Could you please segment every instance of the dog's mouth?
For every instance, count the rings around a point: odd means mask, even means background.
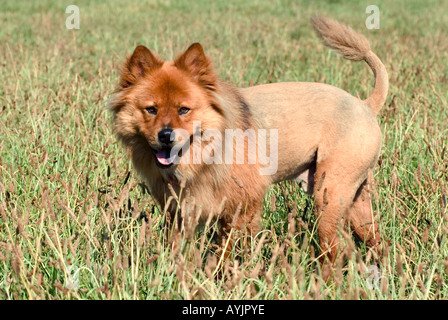
[[[182,156],[185,148],[189,148],[193,140],[191,135],[185,144],[178,144],[167,146],[163,146],[159,148],[155,149],[156,148],[150,147],[155,157],[157,166],[164,169],[168,168],[175,164],[178,164],[180,160],[179,160]]]
[[[152,149],[152,150],[155,156],[157,165],[162,168],[168,168],[172,166],[175,162],[176,158],[177,159],[178,155],[174,154],[172,154],[172,148],[162,148],[158,150]]]
[[[170,167],[174,164],[176,164],[179,162],[179,158],[182,157],[182,149],[180,149],[176,154],[176,150],[173,150],[173,148],[165,147],[157,150],[152,148],[151,148],[156,160],[156,164],[161,168],[165,169]]]

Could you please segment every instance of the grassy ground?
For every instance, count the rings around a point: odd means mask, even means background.
[[[444,1],[376,1],[381,13],[380,30],[367,30],[365,8],[372,3],[363,1],[263,1],[259,0],[215,2],[201,1],[149,1],[139,4],[134,1],[76,1],[80,11],[80,30],[66,30],[66,2],[3,0],[0,5],[0,80],[0,299],[9,299],[343,299],[448,299],[448,182],[448,129],[447,86],[448,36],[446,32],[448,3]],[[104,108],[118,80],[118,66],[137,44],[144,44],[168,60],[193,42],[200,41],[212,58],[221,77],[240,86],[281,81],[320,81],[335,85],[363,98],[368,96],[374,78],[365,64],[348,62],[325,48],[311,29],[309,18],[317,12],[344,22],[366,35],[375,51],[384,61],[390,76],[390,93],[379,117],[384,137],[382,153],[375,173],[376,187],[373,206],[378,215],[385,245],[384,254],[378,267],[366,248],[342,232],[347,262],[338,266],[332,279],[325,284],[319,275],[317,235],[311,200],[293,182],[271,187],[266,196],[262,232],[252,240],[252,245],[237,265],[224,267],[216,278],[218,259],[213,253],[213,225],[208,226],[174,253],[164,232],[163,213],[154,204],[112,133],[110,116]]]

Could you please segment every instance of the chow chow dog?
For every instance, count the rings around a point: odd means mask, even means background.
[[[371,209],[370,193],[373,180],[373,171],[379,156],[382,138],[376,116],[386,99],[388,88],[388,75],[382,62],[371,50],[367,39],[348,27],[328,18],[317,16],[310,21],[327,46],[335,50],[347,59],[357,61],[364,60],[371,68],[375,77],[374,90],[366,100],[361,100],[336,87],[324,83],[294,82],[264,84],[246,88],[238,88],[222,81],[217,76],[211,61],[200,44],[195,43],[172,61],[164,61],[144,46],[138,46],[125,62],[121,72],[121,79],[109,107],[113,114],[114,130],[127,149],[136,169],[145,180],[153,197],[168,214],[168,220],[185,228],[212,219],[219,221],[221,245],[229,245],[232,231],[254,235],[260,231],[263,198],[267,189],[271,184],[286,180],[300,181],[306,192],[314,195],[322,262],[331,267],[338,254],[338,227],[349,224],[357,237],[371,247],[377,247],[380,242],[379,229]],[[269,160],[277,160],[268,173],[262,171],[269,165]],[[253,137],[263,138],[255,141],[255,148],[249,145]],[[256,136],[262,129],[265,134]],[[242,142],[230,144],[229,140]]]

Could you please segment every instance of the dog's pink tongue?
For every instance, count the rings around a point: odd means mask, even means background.
[[[156,153],[157,160],[163,165],[169,165],[173,163],[175,158],[174,156],[170,157],[170,152],[167,150],[161,150]]]

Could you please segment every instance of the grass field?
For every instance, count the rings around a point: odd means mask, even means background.
[[[0,4],[0,208],[0,299],[437,299],[448,298],[448,106],[448,14],[448,1],[290,1],[141,1],[39,1],[3,0]],[[210,224],[174,252],[164,232],[164,214],[151,199],[111,130],[111,116],[105,107],[118,81],[118,69],[126,54],[130,54],[136,45],[143,44],[170,60],[194,41],[201,42],[222,78],[239,86],[284,81],[317,81],[332,84],[364,99],[372,91],[373,76],[365,63],[349,62],[324,47],[311,28],[309,18],[317,12],[346,23],[365,35],[389,71],[390,87],[388,99],[379,116],[384,139],[382,152],[375,173],[374,209],[378,214],[385,247],[378,266],[364,244],[355,243],[349,235],[342,233],[347,261],[337,266],[331,281],[323,282],[319,274],[318,245],[312,199],[306,196],[294,182],[271,187],[265,198],[262,231],[252,242],[245,255],[234,266],[226,265],[220,271],[213,245],[214,227]],[[375,3],[380,9],[380,30],[367,30],[365,7]],[[80,29],[66,29],[66,6],[76,4],[80,11]]]

